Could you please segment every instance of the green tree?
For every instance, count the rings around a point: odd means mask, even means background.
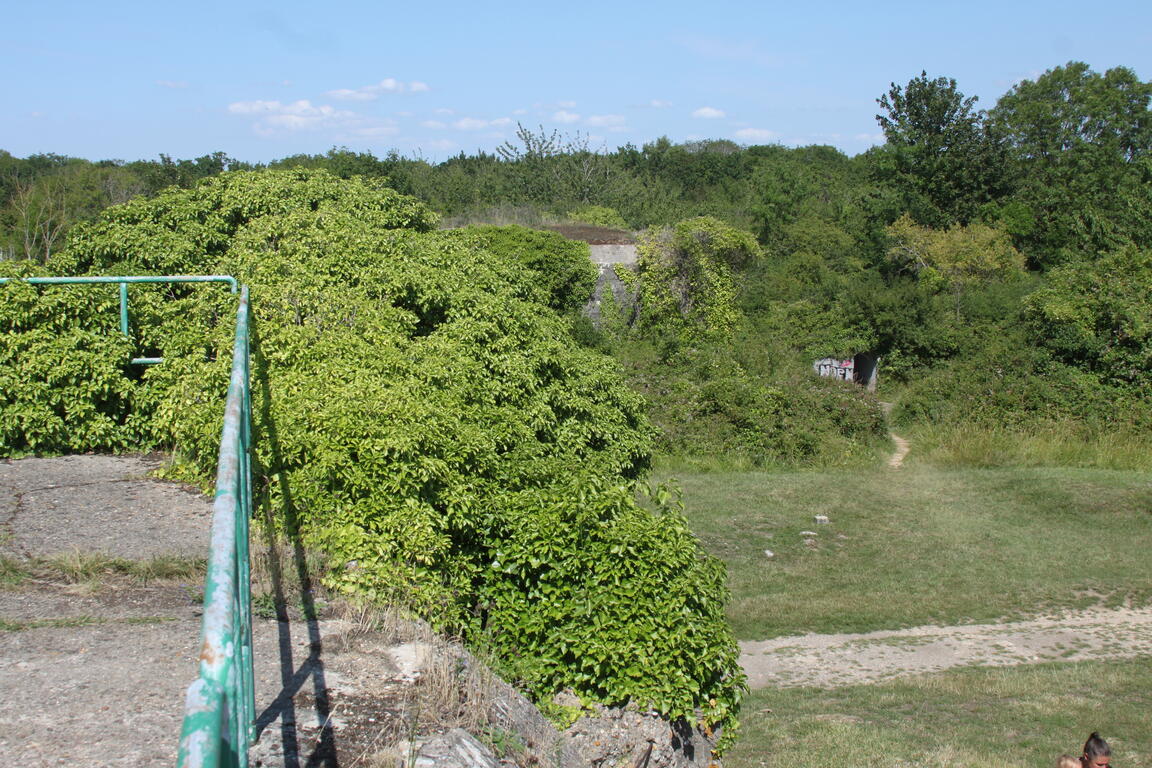
[[[976,97],[965,97],[952,78],[930,78],[923,72],[903,86],[892,83],[889,92],[876,100],[885,112],[875,116],[887,139],[884,149],[874,156],[873,174],[883,183],[894,185],[903,195],[903,207],[919,224],[937,227],[969,222],[982,206],[999,195],[1002,187],[1003,152],[1001,145],[985,127],[985,112],[975,109]]]
[[[1129,246],[1089,264],[1066,265],[1051,272],[1048,284],[1025,299],[1025,318],[1035,339],[1068,365],[1091,372],[1108,384],[1126,388],[1145,399],[1152,388],[1152,303],[1149,298],[1152,287],[1152,252]]]
[[[945,230],[934,230],[916,225],[906,213],[887,229],[890,242],[888,257],[891,265],[897,269],[911,272],[930,289],[935,285],[945,286],[956,296],[956,316],[960,315],[960,299],[966,287],[983,282],[1010,280],[1023,274],[1024,258],[1013,246],[1007,234],[979,222],[951,227]]]
[[[1035,263],[1044,266],[1095,256],[1131,242],[1152,243],[1152,109],[1152,83],[1142,82],[1131,69],[1119,66],[1099,75],[1081,61],[1050,69],[1034,81],[1024,79],[1001,98],[990,116],[1009,144],[1018,187],[1005,220],[1016,221],[1020,240]]]

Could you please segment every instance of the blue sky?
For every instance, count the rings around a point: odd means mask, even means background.
[[[961,90],[987,109],[1014,83],[1071,60],[1083,60],[1099,72],[1121,64],[1152,80],[1152,3],[1144,2],[921,2],[826,3],[667,2],[467,3],[442,0],[425,4],[357,1],[253,3],[210,0],[192,3],[82,2],[7,4],[0,41],[4,113],[0,125],[0,147],[17,156],[49,151],[92,159],[154,158],[161,153],[186,159],[220,150],[243,160],[264,161],[300,152],[321,153],[333,146],[442,159],[462,151],[489,150],[515,135],[517,123],[584,136],[595,146],[639,145],[665,134],[674,141],[719,137],[743,143],[831,144],[853,155],[879,142],[875,101],[893,81],[903,84],[921,71],[955,78]]]

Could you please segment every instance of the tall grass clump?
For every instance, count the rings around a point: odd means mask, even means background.
[[[1055,421],[1014,427],[973,423],[914,428],[910,434],[920,458],[942,466],[969,467],[990,467],[1007,466],[1030,467],[1050,466],[1145,471],[1152,471],[1152,434],[1144,433],[1122,426],[1112,429],[1081,424],[1073,421]]]

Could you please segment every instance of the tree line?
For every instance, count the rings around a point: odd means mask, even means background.
[[[647,278],[648,316],[624,329],[574,327],[583,342],[617,354],[649,397],[660,422],[661,398],[685,389],[653,382],[665,377],[693,382],[694,402],[667,401],[666,451],[709,443],[700,433],[678,431],[678,413],[694,413],[692,428],[720,419],[723,452],[759,444],[768,457],[817,455],[822,438],[799,447],[778,445],[779,435],[873,434],[874,415],[865,411],[853,422],[813,427],[804,415],[813,397],[839,401],[834,393],[816,394],[797,376],[814,358],[867,352],[881,358],[884,381],[906,386],[897,419],[1082,419],[1103,425],[1136,424],[1152,364],[1147,297],[1152,283],[1148,254],[1152,236],[1152,85],[1124,66],[1097,73],[1083,62],[1071,62],[1014,85],[986,111],[951,78],[921,73],[877,96],[877,119],[886,143],[851,157],[832,147],[743,146],[723,139],[675,143],[666,138],[609,150],[592,146],[587,137],[519,126],[516,137],[493,152],[464,153],[437,163],[392,152],[382,157],[343,148],[288,157],[267,164],[278,169],[321,169],[345,180],[360,176],[421,200],[451,223],[532,222],[569,219],[652,231]],[[255,166],[218,153],[190,160],[96,161],[41,154],[22,159],[0,152],[0,246],[6,256],[42,261],[61,246],[71,227],[115,203]],[[671,273],[683,287],[685,271],[731,282],[726,306],[707,310],[734,320],[726,340],[688,341],[669,316],[655,284]],[[758,248],[735,262],[710,252],[710,243],[737,240],[726,228],[751,234]],[[795,403],[791,423],[782,405],[771,436],[752,426],[772,421],[751,413],[773,399]],[[853,410],[842,405],[817,406],[838,418]],[[696,311],[703,305],[683,295],[677,305]]]
[[[917,225],[938,229],[980,221],[1008,234],[1033,267],[1048,267],[1147,239],[1152,235],[1149,150],[1152,145],[1151,85],[1123,66],[1099,74],[1082,62],[1071,62],[1013,86],[988,112],[962,93],[954,79],[922,74],[880,95],[878,120],[886,143],[851,158],[833,147],[742,146],[724,139],[675,143],[663,137],[639,147],[629,144],[610,151],[592,146],[587,138],[520,126],[516,138],[492,152],[463,153],[438,163],[391,152],[383,157],[336,147],[323,154],[290,156],[267,164],[272,167],[320,167],[340,176],[386,177],[396,190],[418,197],[448,216],[481,216],[494,206],[522,207],[561,216],[591,205],[612,208],[632,228],[671,223],[693,216],[710,215],[754,232],[765,244],[779,238],[785,226],[808,214],[837,224],[877,256],[883,248],[882,230],[906,212]],[[190,160],[91,161],[46,153],[18,159],[0,150],[0,231],[6,256],[44,260],[75,222],[89,219],[106,206],[231,170],[260,167],[218,152]]]

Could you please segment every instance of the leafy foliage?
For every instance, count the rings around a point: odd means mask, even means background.
[[[628,229],[628,224],[615,209],[600,205],[587,205],[571,210],[567,216],[570,220],[595,226],[619,229]]]
[[[531,280],[543,288],[547,295],[547,304],[560,312],[573,312],[583,307],[590,298],[597,279],[597,270],[590,260],[588,245],[569,240],[556,233],[515,226],[500,227],[482,226],[456,231],[462,236],[476,238],[480,246],[492,253],[532,271]]]
[[[140,398],[129,368],[130,342],[115,331],[118,301],[115,285],[92,288],[42,286],[14,283],[2,287],[3,300],[0,304],[0,332],[4,340],[0,347],[0,443],[8,454],[30,452],[79,452],[95,450],[122,450],[137,444],[142,436],[142,424],[135,414]],[[0,277],[29,277],[41,272],[26,266],[0,262]]]
[[[1025,302],[1025,315],[1030,328],[1039,342],[1065,364],[1093,373],[1106,383],[1146,395],[1152,385],[1152,305],[1149,301],[1149,288],[1152,284],[1152,252],[1129,247],[1104,257],[1093,263],[1054,270],[1046,287],[1030,295]]]
[[[1007,280],[1020,277],[1024,269],[1024,258],[1012,245],[1008,235],[981,223],[954,226],[944,230],[932,230],[916,226],[906,213],[887,229],[891,244],[888,251],[889,262],[898,269],[908,270],[928,284],[939,283],[946,286],[957,295],[967,286],[993,280]]]
[[[459,233],[431,232],[435,217],[426,207],[374,181],[298,170],[222,174],[190,190],[172,190],[107,211],[99,221],[82,227],[50,266],[58,271],[230,273],[252,286],[258,500],[284,530],[328,554],[330,584],[371,598],[405,600],[437,623],[491,649],[506,673],[541,700],[566,687],[591,700],[656,708],[670,717],[699,718],[711,725],[733,726],[743,682],[723,610],[727,594],[722,567],[703,552],[666,494],[637,495],[650,457],[651,435],[639,397],[625,386],[611,360],[570,340],[569,323],[547,305],[569,306],[586,271],[574,267],[581,250],[563,240],[512,229]],[[207,475],[214,463],[230,347],[229,298],[211,290],[179,288],[143,294],[134,303],[138,344],[162,352],[166,361],[125,387],[141,423],[139,441],[173,445]]]
[[[1029,223],[1019,236],[1038,264],[1047,266],[1109,252],[1129,242],[1148,244],[1152,231],[1149,227],[1152,200],[1149,194],[1152,152],[1152,84],[1140,81],[1132,70],[1119,66],[1099,75],[1082,62],[1070,62],[1031,80],[1023,80],[1002,97],[991,114],[997,131],[1009,141],[1018,189],[1011,199]]]
[[[711,339],[723,339],[730,336],[737,320],[736,295],[733,270],[745,266],[755,258],[759,249],[753,237],[712,218],[703,217],[682,222],[672,228],[647,232],[640,242],[638,262],[640,321],[644,328],[657,329],[673,343],[691,344]]]
[[[1001,143],[986,129],[983,111],[974,110],[976,97],[963,97],[954,79],[942,77],[931,79],[923,72],[903,87],[893,83],[888,93],[876,101],[886,113],[875,116],[887,139],[884,150],[877,154],[874,172],[882,182],[893,185],[903,197],[903,206],[919,224],[932,226],[944,226],[971,221],[981,206],[1002,192],[1004,155]]]

